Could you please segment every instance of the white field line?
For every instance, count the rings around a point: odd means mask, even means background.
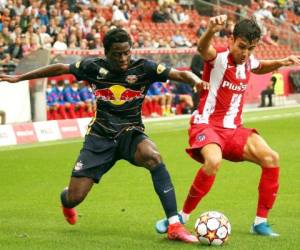
[[[174,120],[181,120],[188,119],[191,115],[182,115],[174,117],[166,118],[157,118],[149,119],[144,122],[149,124],[154,123],[156,127],[155,129],[156,131],[152,131],[153,129],[148,130],[146,125],[146,133],[157,134],[168,132],[172,132],[177,131],[188,128],[188,120],[185,125],[180,123],[178,124],[174,123]],[[74,143],[78,143],[83,141],[83,138],[75,138],[77,139],[66,140],[62,140],[46,142],[39,142],[31,144],[17,145],[8,146],[0,147],[0,151],[17,150],[29,148],[41,147],[45,147],[55,145],[67,144]],[[296,117],[300,116],[300,110],[299,112],[295,112],[276,114],[265,115],[261,116],[249,117],[244,119],[245,122],[261,121],[282,119],[283,118]],[[168,130],[157,131],[157,127],[162,127],[170,126]]]

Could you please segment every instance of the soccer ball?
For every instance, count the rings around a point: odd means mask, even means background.
[[[221,245],[225,243],[228,239],[229,236],[231,232],[231,226],[229,221],[227,217],[221,213],[216,211],[209,211],[200,215],[195,224],[195,229],[197,237],[201,243],[208,245]]]

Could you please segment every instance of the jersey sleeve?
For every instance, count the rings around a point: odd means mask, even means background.
[[[250,55],[250,66],[251,70],[254,70],[259,68],[260,66],[260,61],[255,58],[254,55]]]
[[[228,48],[224,47],[217,47],[213,46],[216,51],[216,53],[215,57],[209,60],[204,61],[212,65],[214,65],[216,59],[219,53],[220,53],[224,52],[228,50]]]
[[[167,67],[163,64],[158,64],[152,61],[145,61],[145,66],[144,64],[145,70],[145,72],[149,78],[149,80],[152,82],[150,83],[159,81],[163,82],[167,81],[171,68]]]
[[[75,62],[75,63],[70,64],[70,70],[71,74],[72,74],[76,77],[78,81],[82,80],[86,80],[87,79],[87,75],[91,74],[93,69],[92,64],[93,64],[91,58],[84,58],[83,60]]]

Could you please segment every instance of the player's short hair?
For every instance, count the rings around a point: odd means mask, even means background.
[[[237,37],[243,38],[250,42],[251,42],[257,39],[260,39],[261,35],[261,30],[257,23],[254,19],[244,19],[236,24],[233,31],[233,35],[234,39],[239,38]]]
[[[105,34],[103,41],[104,48],[106,53],[109,51],[113,43],[119,43],[128,42],[131,47],[132,45],[132,41],[129,35],[124,29],[119,28],[115,28],[110,30]]]

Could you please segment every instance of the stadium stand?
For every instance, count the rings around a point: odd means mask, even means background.
[[[114,27],[122,27],[129,31],[134,42],[133,47],[141,54],[147,53],[148,49],[158,51],[154,53],[174,55],[179,47],[193,47],[185,51],[190,59],[195,50],[197,38],[205,29],[210,16],[199,14],[191,1],[118,0],[106,1],[102,0],[68,1],[63,0],[55,1],[33,1],[9,0],[0,2],[0,71],[10,74],[14,72],[20,61],[36,51],[42,49],[51,51],[53,58],[60,54],[81,56],[94,55],[101,55],[103,47],[102,38],[106,31]],[[260,24],[264,35],[262,41],[257,48],[255,54],[259,59],[278,58],[287,56],[293,53],[300,56],[300,8],[297,1],[268,1],[256,0],[248,1],[250,5],[241,5],[225,0],[218,1],[221,5],[213,4],[217,1],[198,1],[212,7],[211,15],[222,14],[227,14],[229,18],[227,28],[213,39],[216,47],[224,47],[236,21],[249,16],[255,17]],[[76,80],[71,76],[62,76],[54,79],[58,82],[67,79],[71,84]],[[176,67],[188,67],[189,62],[184,65],[176,65]],[[166,63],[172,63],[175,59],[166,59]],[[93,114],[89,108],[88,115]]]

